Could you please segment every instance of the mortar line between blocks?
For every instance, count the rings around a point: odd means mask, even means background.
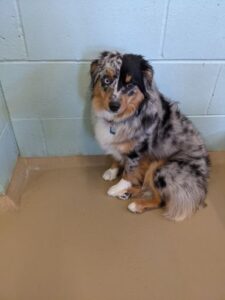
[[[75,117],[51,117],[47,118],[12,118],[13,123],[15,120],[15,122],[20,121],[38,121],[59,120],[91,120],[91,118]]]
[[[210,108],[214,97],[215,91],[217,86],[221,71],[222,71],[222,67],[224,66],[220,65],[216,78],[213,89],[212,88],[212,93],[207,106],[206,109],[205,115],[206,114],[207,116],[209,113]]]
[[[26,55],[28,59],[29,56],[28,46],[27,44],[25,31],[23,23],[22,15],[20,7],[19,0],[15,0],[17,11],[19,18],[20,27],[21,29],[24,43]]]
[[[34,63],[38,64],[53,63],[69,63],[84,64],[88,64],[93,60],[91,59],[84,60],[68,59],[42,59],[38,60],[30,59],[16,59],[12,60],[8,59],[3,59],[5,60],[0,60],[0,64],[15,64],[22,63],[27,64]],[[176,59],[172,58],[174,59],[153,58],[149,58],[150,61],[153,62],[165,64],[181,63],[188,64],[198,63],[201,64],[218,64],[225,63],[225,59],[181,59],[183,58]]]
[[[209,115],[203,114],[205,115],[187,115],[187,117],[192,118],[197,118],[195,117],[200,118],[216,118],[214,117],[219,118],[225,118],[225,115],[224,114],[218,115],[213,114],[215,115]]]
[[[160,42],[160,57],[164,58],[164,47],[166,34],[167,28],[168,19],[169,9],[170,4],[171,0],[167,0],[164,10],[164,15],[162,23],[161,35]]]
[[[3,87],[1,81],[0,82],[0,90],[2,94],[3,99],[5,107],[6,107],[6,111],[8,116],[8,120],[9,119],[7,123],[9,123],[10,127],[11,127],[12,131],[14,137],[18,152],[19,152],[19,156],[20,154],[20,150],[18,142],[15,134],[13,125],[10,112],[8,106],[5,95]]]
[[[90,121],[93,119],[89,118],[65,118],[54,117],[50,118],[12,118],[12,122],[16,122],[31,121],[43,121],[60,120],[85,120]],[[187,117],[192,118],[198,117],[205,118],[211,118],[215,117],[220,118],[224,118],[225,116],[224,114],[219,115],[217,114],[209,115],[203,114],[201,115],[187,115]]]

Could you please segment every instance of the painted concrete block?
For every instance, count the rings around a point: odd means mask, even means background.
[[[51,119],[47,120],[42,120],[43,124],[44,132],[47,148],[48,155],[53,156],[63,156],[79,154],[88,155],[94,154],[98,154],[102,153],[94,137],[92,127],[90,124],[90,120],[86,119]]]
[[[180,104],[180,108],[185,114],[192,115],[198,115],[205,114],[212,95],[220,65],[218,64],[189,63],[177,63],[158,63],[154,64],[155,72],[155,78],[159,88],[165,95],[169,97],[174,101],[178,101]]]
[[[214,115],[212,114],[221,115],[225,115],[225,66],[223,65],[221,70],[220,73],[216,86],[212,100],[212,101],[209,108],[208,113]]]
[[[111,1],[98,0],[94,1],[82,0],[84,1],[62,0],[55,1],[51,0],[40,1],[32,0],[28,1],[24,0],[20,0],[21,9],[30,57],[33,59],[89,59],[95,57],[99,52],[107,49],[125,51],[143,54],[149,57],[159,57],[162,25],[166,4],[166,0],[156,1],[143,0],[135,1],[124,0],[124,1],[117,0]]]
[[[205,116],[203,117],[191,117],[191,119],[195,125],[202,134],[207,146],[209,150],[225,150],[225,116],[218,117],[212,116]]]
[[[222,0],[199,0],[193,1],[171,0],[169,7],[166,32],[165,37],[163,53],[164,53],[164,58],[171,58],[180,59],[184,58],[199,59],[225,59],[225,2]]]
[[[13,64],[4,64],[0,71],[0,75],[2,79],[2,84],[4,91],[10,114],[13,119],[52,118],[60,117],[64,118],[77,117],[82,117],[88,100],[89,82],[89,64],[71,63],[17,63]]]
[[[47,154],[44,136],[41,122],[38,120],[13,120],[13,123],[12,121],[14,131],[16,138],[20,151],[21,156],[25,157],[38,156],[46,156]]]
[[[23,34],[21,23],[19,16],[17,4],[16,0],[1,0],[0,3],[0,60],[11,59],[21,59],[26,58],[26,53]]]

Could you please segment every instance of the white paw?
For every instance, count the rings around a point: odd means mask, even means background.
[[[118,183],[110,188],[107,193],[110,196],[116,197],[119,196],[125,191],[131,187],[131,182],[127,181],[128,180],[121,179]]]
[[[102,176],[104,180],[109,181],[111,181],[117,178],[117,177],[119,170],[118,168],[111,168],[107,170],[106,170],[103,175],[104,176]]]
[[[143,211],[142,207],[136,203],[134,202],[130,203],[128,206],[128,210],[132,212],[133,213],[142,213]]]
[[[128,208],[131,212],[136,213],[137,211],[137,207],[135,202],[133,202],[129,204],[128,207]]]

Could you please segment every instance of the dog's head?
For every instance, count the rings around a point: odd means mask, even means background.
[[[100,116],[110,121],[121,121],[133,116],[140,106],[147,97],[147,89],[151,88],[153,73],[153,69],[143,57],[139,55],[127,54],[123,55],[117,52],[102,52],[100,58],[93,61],[90,69],[92,88],[92,102],[93,108],[97,116]]]

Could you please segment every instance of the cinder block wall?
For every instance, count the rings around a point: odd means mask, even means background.
[[[156,79],[161,90],[180,104],[181,109],[190,117],[202,133],[210,150],[221,150],[225,148],[225,1],[221,0],[162,0],[158,1],[148,0],[131,1],[127,0],[94,0],[0,0],[0,76],[2,87],[21,156],[39,156],[101,153],[91,133],[88,109],[89,105],[88,93],[89,79],[88,71],[90,62],[100,51],[109,49],[142,54],[151,61],[155,69]]]
[[[15,138],[10,121],[8,113],[1,84],[1,81],[0,84],[0,195],[5,193],[5,191],[10,180],[12,172],[16,162],[16,160],[18,156],[18,149]]]

